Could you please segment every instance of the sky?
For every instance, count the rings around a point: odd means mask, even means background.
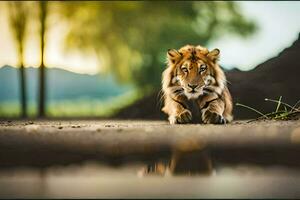
[[[249,70],[268,59],[276,55],[285,48],[291,45],[298,37],[300,30],[300,2],[292,1],[242,1],[238,3],[242,10],[242,13],[247,17],[255,20],[259,28],[257,32],[251,36],[245,39],[235,35],[226,35],[211,43],[208,47],[209,49],[218,48],[221,50],[220,64],[224,67],[229,69],[235,67],[241,70]],[[90,74],[94,74],[98,73],[101,65],[98,61],[95,55],[84,55],[78,52],[71,52],[67,53],[63,51],[63,39],[66,26],[62,23],[56,23],[54,20],[55,28],[49,29],[48,38],[48,42],[46,48],[45,62],[48,67],[57,67],[78,73]],[[0,67],[7,64],[12,65],[16,65],[16,55],[15,48],[12,36],[9,31],[5,10],[1,9],[0,16]],[[29,37],[26,45],[25,66],[38,66],[40,61],[39,56],[38,43]],[[37,30],[29,30],[33,32]]]
[[[245,39],[231,36],[225,36],[210,44],[210,48],[219,48],[221,52],[220,63],[223,66],[229,68],[235,67],[241,70],[250,70],[259,64],[276,55],[285,48],[290,46],[299,36],[300,30],[300,2],[292,1],[244,1],[239,3],[243,14],[248,17],[256,21],[258,28],[257,32],[250,37]]]

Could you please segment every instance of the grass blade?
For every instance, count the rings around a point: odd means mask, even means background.
[[[300,100],[298,100],[296,104],[292,107],[292,106],[284,102],[282,102],[282,96],[280,96],[279,100],[267,99],[266,97],[265,101],[268,101],[277,103],[276,110],[276,111],[270,113],[264,114],[256,109],[246,105],[238,103],[236,103],[237,106],[241,106],[253,111],[259,114],[261,116],[254,119],[247,121],[247,123],[264,119],[273,120],[288,120],[297,119],[298,115],[300,119],[300,107],[298,108],[296,108],[297,106],[300,102]],[[285,108],[283,109],[279,110],[282,105]],[[290,108],[292,109],[290,110],[288,110],[287,107]]]
[[[268,118],[266,115],[259,111],[253,108],[243,104],[237,103],[235,104],[238,106],[244,107],[253,111],[266,118],[267,120]]]
[[[286,112],[287,111],[279,111],[277,112],[273,112],[265,114],[264,114],[266,116],[262,116],[259,117],[248,121],[246,122],[249,123],[255,121],[256,121],[266,118],[264,117],[267,116],[270,120],[271,117],[271,119],[275,118],[278,114],[282,114]]]
[[[279,108],[281,104],[281,101],[282,97],[281,95],[278,101],[277,108],[276,106],[276,111],[274,112],[278,112]]]
[[[271,101],[269,102],[280,103],[278,102],[280,101],[276,100],[265,98],[265,101]],[[292,109],[294,108],[290,105],[284,102],[281,102],[281,104],[282,104]]]
[[[295,110],[298,111],[299,111],[299,109],[295,107],[300,103],[300,101],[299,99],[293,107],[291,111]]]
[[[287,117],[291,117],[296,115],[300,115],[300,111],[292,111],[294,112],[289,112],[287,115]]]

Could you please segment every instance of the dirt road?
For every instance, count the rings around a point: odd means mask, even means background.
[[[268,148],[282,151],[287,148],[298,148],[300,141],[300,121],[281,121],[283,122],[270,121],[250,123],[243,121],[237,121],[227,125],[202,125],[198,124],[182,125],[170,125],[164,121],[104,121],[82,120],[78,121],[42,120],[37,121],[0,121],[0,156],[1,166],[24,165],[30,165],[45,166],[53,164],[63,164],[77,162],[89,159],[103,160],[113,164],[117,164],[126,160],[134,159],[136,155],[141,159],[149,159],[165,153],[169,153],[177,149],[190,150],[195,150],[207,148],[214,149],[249,149],[256,150]]]

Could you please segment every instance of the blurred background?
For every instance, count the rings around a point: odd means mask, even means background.
[[[264,98],[277,98],[282,95],[284,101],[293,104],[300,99],[300,88],[297,79],[300,74],[300,43],[299,39],[300,25],[300,2],[250,2],[231,2],[213,1],[205,2],[183,1],[154,1],[124,2],[86,1],[82,2],[40,1],[17,1],[0,1],[0,118],[37,117],[97,117],[131,119],[135,118],[152,119],[166,119],[160,109],[161,105],[159,93],[162,72],[165,68],[166,50],[172,48],[179,48],[186,44],[202,45],[210,49],[217,48],[221,50],[220,66],[226,71],[234,101],[249,105],[266,112],[272,111],[275,105],[264,102]],[[256,117],[256,113],[236,107],[234,111],[237,119]]]

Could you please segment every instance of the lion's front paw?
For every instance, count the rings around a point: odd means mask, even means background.
[[[226,121],[223,116],[213,112],[207,111],[203,113],[202,118],[203,123],[208,124],[225,124],[226,122]]]
[[[190,111],[186,109],[177,116],[170,116],[169,118],[170,124],[181,124],[188,123],[192,121],[192,115]]]

